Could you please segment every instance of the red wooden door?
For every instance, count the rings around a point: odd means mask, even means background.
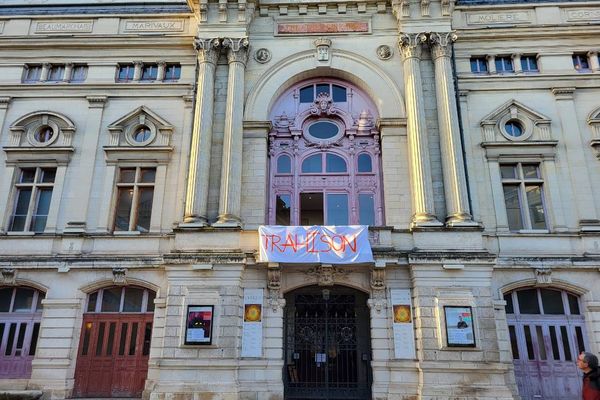
[[[153,313],[94,313],[84,315],[75,375],[74,397],[141,397],[147,374],[152,327]]]

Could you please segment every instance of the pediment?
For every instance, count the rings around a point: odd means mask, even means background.
[[[141,117],[143,116],[143,119],[147,118],[150,120],[160,128],[165,129],[173,129],[172,125],[165,120],[157,114],[145,106],[140,106],[112,123],[107,127],[110,129],[116,129],[123,128],[133,123],[139,122]]]
[[[544,115],[525,105],[524,104],[513,99],[499,107],[486,116],[482,120],[482,124],[487,121],[493,122],[495,123],[509,114],[514,116],[515,118],[520,115],[529,119],[536,124],[542,122],[550,123],[551,119]]]

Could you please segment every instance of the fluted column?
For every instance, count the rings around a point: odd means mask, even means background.
[[[197,74],[197,85],[190,157],[184,215],[184,226],[205,226],[207,222],[208,191],[213,123],[214,89],[216,64],[219,56],[220,44],[219,39],[196,39],[195,44],[199,64]]]
[[[216,225],[225,226],[241,226],[241,200],[242,150],[243,130],[244,82],[245,68],[248,56],[248,38],[225,38],[222,45],[227,48],[227,54],[229,66],[228,81],[222,161],[219,209],[219,218]]]
[[[420,69],[420,60],[423,44],[427,39],[426,34],[401,34],[399,44],[403,57],[406,108],[407,116],[407,122],[410,171],[410,177],[413,213],[411,226],[416,227],[427,227],[438,226],[442,224],[435,218],[432,180],[428,144],[428,138]]]
[[[452,75],[451,55],[452,51],[452,42],[456,40],[456,36],[452,31],[443,33],[430,33],[430,39],[432,46],[432,55],[434,60],[436,92],[442,163],[446,208],[447,214],[445,223],[449,226],[473,226],[478,224],[473,222],[468,201],[466,178],[461,141],[456,98]]]

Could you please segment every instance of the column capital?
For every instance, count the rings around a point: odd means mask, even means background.
[[[216,64],[219,56],[219,52],[221,45],[221,40],[217,38],[195,38],[194,42],[194,46],[198,53],[198,59],[200,63],[207,63]]]
[[[427,35],[424,33],[401,33],[399,37],[399,47],[401,52],[404,59],[414,58],[418,58],[420,59],[422,51],[422,45],[427,42]]]
[[[451,57],[452,53],[452,43],[456,41],[458,37],[456,33],[451,31],[452,32],[431,32],[429,35],[429,41],[432,46],[432,55],[434,59],[440,57]]]
[[[243,37],[241,38],[224,38],[222,43],[224,48],[228,49],[227,55],[229,63],[239,62],[245,65],[248,59],[248,53],[249,41],[247,37]]]

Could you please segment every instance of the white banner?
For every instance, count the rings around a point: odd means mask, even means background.
[[[412,309],[411,295],[409,289],[392,289],[390,292],[393,314],[393,326],[394,342],[395,358],[402,359],[416,359]]]
[[[319,263],[332,264],[355,263],[374,262],[370,244],[368,238],[368,226],[362,225],[354,226],[259,226],[259,232],[260,262],[306,263]]]
[[[244,291],[244,310],[243,321],[242,344],[242,348],[241,357],[262,357],[263,322],[263,289],[256,289],[246,288]]]

